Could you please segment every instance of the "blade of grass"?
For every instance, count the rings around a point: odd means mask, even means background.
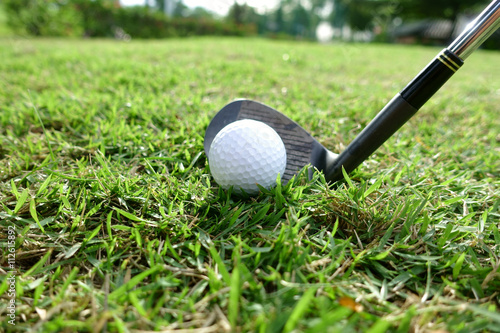
[[[55,162],[56,158],[54,152],[53,152],[48,133],[46,130],[37,107],[33,100],[31,92],[31,90],[28,90],[30,101],[33,106],[34,111],[42,128],[44,135],[49,151],[52,161]]]
[[[29,195],[29,189],[24,189],[19,196],[18,200],[14,209],[14,214],[17,214],[19,211],[24,205]]]
[[[111,301],[126,296],[128,291],[132,290],[135,287],[142,281],[151,275],[157,272],[163,270],[162,265],[157,265],[145,271],[138,274],[132,278],[127,282],[109,294],[108,299]]]
[[[295,307],[287,321],[282,331],[287,333],[293,331],[296,327],[298,323],[306,313],[309,309],[310,303],[313,299],[316,292],[316,288],[310,288],[305,292],[297,303]]]
[[[218,270],[227,286],[231,286],[231,277],[222,259],[216,249],[214,245],[211,245],[209,249],[212,258],[217,266]]]
[[[233,269],[231,273],[231,279],[228,308],[228,319],[233,329],[237,329],[239,311],[240,303],[239,305],[241,290],[240,271],[238,266],[236,265]]]

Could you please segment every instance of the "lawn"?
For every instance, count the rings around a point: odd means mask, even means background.
[[[318,172],[309,181],[303,172],[289,182],[252,198],[234,197],[221,190],[212,179],[203,149],[203,134],[210,120],[221,107],[237,98],[254,99],[270,105],[295,120],[330,150],[340,152],[394,95],[440,51],[438,47],[356,44],[320,44],[252,39],[197,38],[159,41],[67,40],[38,40],[3,38],[0,44],[0,242],[4,254],[0,260],[0,331],[67,332],[387,332],[500,332],[500,161],[500,117],[500,52],[478,51],[415,117],[344,181],[329,186]]]

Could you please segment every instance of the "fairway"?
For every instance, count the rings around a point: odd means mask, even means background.
[[[201,332],[500,332],[500,210],[500,52],[477,50],[450,81],[404,126],[344,181],[329,186],[318,171],[309,181],[304,170],[289,182],[250,198],[235,197],[219,188],[211,176],[202,141],[210,120],[224,105],[238,98],[254,99],[277,109],[301,125],[328,149],[339,154],[373,117],[398,92],[440,51],[439,47],[341,43],[323,44],[300,42],[212,37],[141,41],[0,38],[0,243],[3,253],[0,263],[0,331],[21,332]]]

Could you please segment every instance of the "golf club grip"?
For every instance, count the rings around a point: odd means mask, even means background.
[[[463,61],[448,50],[445,49],[432,61],[399,93],[394,97],[364,129],[332,163],[325,168],[324,172],[327,180],[334,182],[343,179],[342,166],[348,174],[358,166],[375,151],[416,113],[442,86],[462,65]]]

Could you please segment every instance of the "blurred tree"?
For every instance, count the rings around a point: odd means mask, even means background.
[[[149,6],[154,8],[165,14],[170,16],[171,15],[172,17],[175,10],[175,8],[183,1],[169,0],[147,0],[146,2],[146,6]]]
[[[148,8],[153,8],[171,17],[177,17],[175,18],[186,17],[200,19],[215,19],[215,14],[208,10],[203,7],[196,7],[192,9],[185,5],[182,0],[147,0],[145,4]]]
[[[426,19],[430,18],[443,19],[448,19],[454,24],[450,30],[449,40],[453,39],[453,34],[460,15],[478,12],[484,8],[490,1],[486,0],[438,0],[398,0],[401,7],[400,17],[404,19]]]
[[[363,30],[372,29],[376,21],[379,21],[380,16],[392,15],[398,6],[397,1],[393,0],[333,0],[333,10],[330,16],[330,21],[333,26],[341,29],[347,24],[352,30]],[[417,2],[421,0],[413,0]]]
[[[400,13],[401,17],[413,19],[440,18],[449,19],[456,22],[458,16],[463,13],[484,8],[490,1],[486,0],[438,0],[399,0],[398,2],[402,9]]]
[[[294,8],[292,12],[292,23],[293,21],[292,30],[292,34],[296,36],[302,36],[304,37],[309,35],[310,24],[311,22],[310,18],[310,14],[299,2]]]
[[[245,2],[245,5],[241,5],[235,1],[231,7],[230,8],[227,17],[230,22],[237,24],[243,24],[244,22],[244,16],[247,5]]]
[[[82,17],[76,8],[75,4],[77,0],[66,1],[66,2],[54,0],[3,0],[2,3],[6,12],[8,25],[15,31],[22,34],[27,34],[37,36],[79,36],[83,34],[82,25]]]
[[[319,8],[323,8],[327,6],[327,4],[332,0],[309,0],[309,2],[313,11]]]
[[[233,5],[230,8],[226,19],[230,22],[239,25],[246,25],[253,24],[257,26],[260,20],[261,15],[256,12],[255,8],[248,5],[246,3],[241,5],[235,1]]]
[[[281,32],[285,32],[286,30],[286,22],[285,18],[284,9],[283,3],[280,3],[275,13],[275,28],[276,32],[280,33]]]
[[[308,38],[315,38],[315,30],[320,21],[319,11],[331,0],[281,0],[273,14],[268,19],[274,23],[270,25],[272,28],[273,32],[284,33],[294,36],[300,36]]]
[[[215,17],[214,13],[202,7],[195,7],[195,8],[191,10],[187,9],[187,13],[186,17],[198,19],[215,19]]]
[[[342,37],[344,28],[347,24],[348,11],[348,7],[347,5],[344,1],[340,0],[331,0],[333,5],[333,8],[331,13],[329,17],[329,21],[332,26],[333,27],[339,30],[340,30],[340,34]]]
[[[176,1],[172,16],[175,17],[184,17],[189,15],[189,8],[181,1],[183,0]]]

